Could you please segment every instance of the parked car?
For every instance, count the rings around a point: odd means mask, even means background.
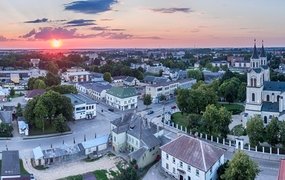
[[[147,114],[149,115],[154,113],[153,109],[152,111],[151,109]]]
[[[175,105],[170,108],[172,109],[176,109],[177,107]]]
[[[107,109],[112,112],[114,112],[114,109],[112,108]]]

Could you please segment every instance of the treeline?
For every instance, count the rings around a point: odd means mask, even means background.
[[[129,62],[117,62],[117,63],[110,61],[108,61],[105,65],[101,66],[95,66],[95,65],[87,67],[86,66],[87,70],[100,73],[104,73],[108,72],[110,73],[112,77],[117,76],[131,76],[135,77],[140,80],[143,80],[144,76],[144,71],[141,67],[137,69],[131,69],[129,65],[126,64]]]

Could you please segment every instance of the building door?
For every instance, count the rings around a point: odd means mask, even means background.
[[[179,179],[181,180],[184,180],[184,178],[181,174]]]

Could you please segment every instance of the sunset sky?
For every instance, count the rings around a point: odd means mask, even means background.
[[[62,48],[144,48],[193,47],[238,47],[251,46],[255,37],[259,45],[263,39],[266,46],[285,46],[285,0],[228,0],[0,0],[0,48],[51,48],[51,41],[59,38],[62,42]]]

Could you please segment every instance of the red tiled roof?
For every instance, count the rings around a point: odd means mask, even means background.
[[[225,151],[210,144],[202,141],[198,139],[190,137],[190,136],[183,135],[165,145],[161,147],[161,150],[174,157],[188,164],[205,172],[207,172],[219,159],[224,153]]]
[[[41,95],[45,93],[46,91],[43,89],[33,89],[35,90],[31,90],[27,92],[26,97],[27,98],[33,98],[33,97]]]
[[[285,159],[281,160],[279,169],[278,180],[285,180],[285,160],[283,160]]]

